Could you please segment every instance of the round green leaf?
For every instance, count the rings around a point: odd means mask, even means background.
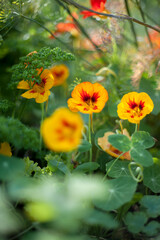
[[[115,135],[110,135],[108,138],[108,140],[111,144],[113,146],[117,149],[122,152],[126,152],[130,150],[131,148],[131,144],[130,139],[126,136],[122,134],[113,134]]]
[[[153,236],[159,233],[160,227],[160,223],[156,221],[152,221],[150,222],[145,226],[144,226],[142,231],[147,235],[149,236]]]
[[[138,148],[135,148],[131,149],[130,154],[131,154],[131,158],[137,163],[141,164],[143,166],[147,167],[153,165],[153,161],[152,156],[147,150],[140,148],[136,147]]]
[[[145,168],[144,171],[144,185],[151,189],[154,193],[160,193],[160,166],[156,164],[150,167]]]
[[[109,176],[113,178],[117,178],[127,176],[131,176],[130,171],[129,173],[128,164],[131,162],[129,161],[125,161],[119,160],[117,161],[114,160],[110,161],[110,162],[106,164],[106,173],[109,169],[108,176]],[[115,162],[115,164],[113,163]],[[135,169],[135,166],[134,167]]]
[[[134,178],[128,177],[121,177],[116,179],[110,180],[106,180],[106,200],[102,202],[96,202],[96,205],[97,207],[108,211],[116,209],[123,205],[131,200],[135,192],[137,184],[137,182],[132,179]]]
[[[139,132],[135,132],[132,136],[132,144],[134,148],[140,147],[138,148],[144,148],[144,149],[152,147],[155,143],[154,138],[153,140],[153,136],[152,138],[149,133],[144,131],[137,131]]]
[[[15,178],[21,175],[24,175],[25,165],[24,166],[24,161],[21,159],[13,157],[9,157],[2,155],[0,155],[0,180],[10,180]]]
[[[147,195],[143,197],[140,202],[142,206],[146,208],[147,214],[148,215],[153,218],[155,218],[159,216],[160,214],[160,196],[148,195]]]
[[[137,233],[141,232],[144,227],[144,225],[147,221],[148,220],[146,214],[143,212],[137,212],[133,213],[129,212],[126,216],[125,220],[125,224],[126,224],[129,231],[133,233]]]

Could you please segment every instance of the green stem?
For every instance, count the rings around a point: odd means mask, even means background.
[[[143,167],[139,164],[134,162],[130,162],[132,163],[129,163],[128,168],[131,175],[135,181],[140,182],[143,180]],[[135,166],[139,167],[140,171],[137,176],[138,177],[135,176],[132,170],[131,166]]]
[[[144,23],[146,23],[145,18],[145,16],[140,4],[140,1],[136,0],[136,3],[138,7],[142,18]],[[145,25],[145,31],[149,41],[151,47],[153,47],[152,42],[149,35],[147,27]]]
[[[43,123],[44,117],[44,103],[42,103],[41,106],[41,120],[40,129],[42,124]],[[40,153],[42,149],[42,139],[41,130],[40,132]]]
[[[89,115],[88,129],[88,136],[89,142],[92,146],[92,142],[91,139],[92,141],[91,136],[91,127],[92,129],[91,124],[92,114]],[[92,147],[91,145],[90,151],[89,162],[92,162]]]
[[[106,173],[103,179],[103,182],[105,180],[108,175],[108,174],[112,168],[119,158],[125,154],[124,152],[120,154],[115,160]]]
[[[131,28],[134,38],[135,42],[135,46],[138,47],[137,37],[135,29],[132,21],[130,21],[130,24]],[[129,7],[128,0],[124,0],[127,13],[131,18],[131,15]]]

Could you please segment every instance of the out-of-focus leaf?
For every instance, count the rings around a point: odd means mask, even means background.
[[[159,216],[160,214],[160,196],[148,195],[147,195],[143,197],[140,202],[142,206],[146,208],[147,215],[153,218],[155,218]]]
[[[75,172],[88,172],[93,171],[99,168],[99,164],[95,162],[86,162],[88,163],[84,163],[80,165],[78,165],[74,171]]]
[[[154,193],[160,193],[160,166],[156,164],[153,165],[144,169],[144,185],[151,189]]]
[[[21,159],[13,157],[9,157],[2,155],[0,155],[0,179],[6,181],[8,181],[18,177],[25,174],[24,173],[25,168],[24,161]]]
[[[125,224],[126,224],[129,231],[133,233],[138,233],[142,231],[144,227],[144,225],[147,221],[148,219],[145,213],[143,212],[138,212],[132,213],[130,212],[126,215],[125,220]]]

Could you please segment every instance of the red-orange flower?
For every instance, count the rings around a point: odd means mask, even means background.
[[[107,91],[101,84],[97,83],[91,84],[93,83],[88,82],[85,82],[78,84],[74,89],[71,94],[72,98],[71,97],[68,101],[68,107],[69,107],[71,111],[76,112],[80,111],[80,112],[88,114],[101,112],[104,107],[108,99],[108,93]]]
[[[99,12],[110,13],[105,7],[105,4],[107,0],[90,0],[91,7],[91,11],[92,10]],[[89,11],[85,10],[80,13],[84,16],[82,17],[85,18],[92,16],[97,15],[99,14],[91,12]]]
[[[54,86],[62,85],[65,82],[69,75],[69,71],[67,66],[63,64],[59,64],[61,65],[56,65],[51,68],[50,70],[54,78]]]
[[[73,21],[72,17],[70,16],[69,16],[66,18],[66,22],[61,22],[56,25],[56,29],[54,33],[55,36],[57,36],[64,33],[69,32],[70,32],[71,35],[75,37],[76,37],[80,34],[79,33],[78,29],[76,25]],[[78,19],[78,15],[74,12],[73,11],[72,16],[77,19]],[[52,36],[49,37],[52,39],[54,39],[54,37]]]
[[[121,101],[118,105],[118,109],[117,111],[119,118],[123,119],[125,120],[126,118],[129,122],[139,124],[140,120],[141,120],[148,114],[153,110],[154,106],[153,102],[147,93],[143,92],[139,93],[135,92],[131,92],[129,93],[124,95]]]
[[[160,48],[160,33],[156,31],[152,30],[151,32],[150,30],[149,36],[152,43],[155,49],[156,49]]]

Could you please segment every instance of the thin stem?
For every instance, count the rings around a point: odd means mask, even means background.
[[[108,174],[112,168],[119,158],[125,154],[124,152],[122,153],[118,156],[110,167],[107,171],[103,179],[103,182],[105,180],[108,175]]]
[[[31,230],[34,226],[32,225],[30,226],[26,229],[15,236],[14,236],[8,239],[11,240],[18,239],[18,238],[26,233]]]
[[[137,37],[135,29],[132,20],[130,23],[131,28],[134,38],[135,42],[135,46],[138,47]],[[125,1],[125,5],[127,12],[127,13],[131,18],[131,15],[129,7],[128,0],[123,0]]]
[[[43,123],[44,117],[44,103],[42,103],[41,106],[41,120],[40,129],[42,124]],[[42,139],[41,130],[40,132],[40,153],[42,149]]]
[[[144,23],[146,23],[145,18],[145,16],[140,4],[140,1],[136,0],[136,3],[139,9],[141,15]],[[145,25],[145,31],[149,41],[151,47],[153,47],[152,42],[149,35],[147,27]]]
[[[139,21],[139,20],[129,16],[123,14],[117,15],[109,14],[101,12],[95,11],[89,8],[85,7],[84,6],[79,4],[72,0],[59,0],[61,1],[74,6],[75,7],[79,9],[85,10],[95,13],[99,15],[105,16],[113,18],[121,19],[135,22],[136,23],[147,27],[153,29],[158,32],[160,32],[160,29],[157,27],[155,27],[146,23]]]
[[[91,135],[91,124],[92,114],[89,115],[88,129],[88,136],[89,142],[92,146]],[[90,151],[89,162],[92,162],[92,147],[91,145]]]
[[[134,162],[130,162],[132,163],[129,163],[128,168],[130,173],[132,177],[135,181],[140,182],[143,180],[143,167],[139,164]],[[137,166],[140,170],[137,177],[135,176],[132,170],[131,166],[133,166],[133,165]]]
[[[137,132],[138,128],[138,124],[135,124],[135,132]]]

